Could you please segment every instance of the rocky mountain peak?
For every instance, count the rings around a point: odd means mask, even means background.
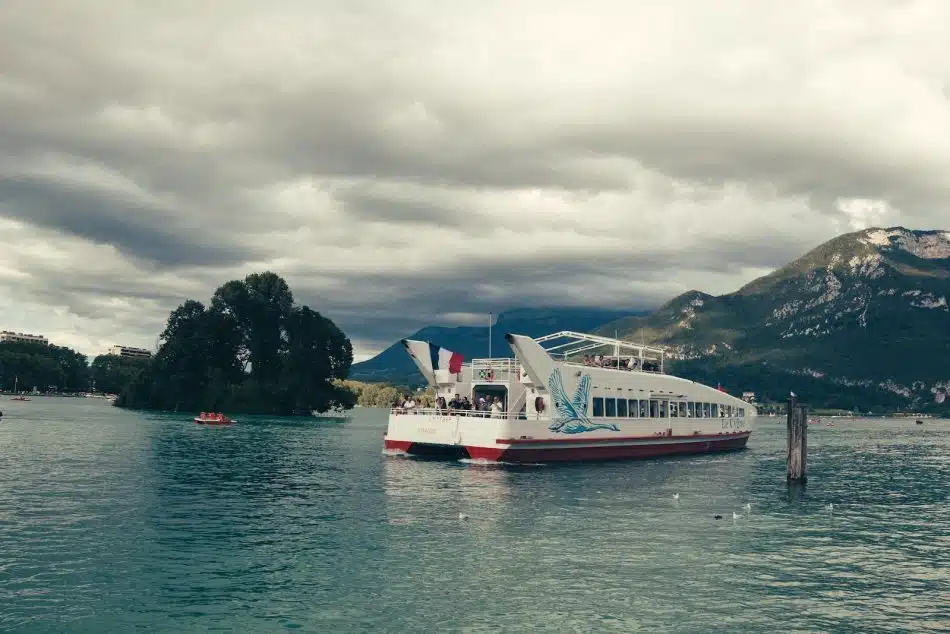
[[[950,259],[950,231],[916,231],[908,230],[902,227],[894,227],[886,229],[871,228],[857,234],[857,242],[879,250],[885,253],[889,251],[903,251],[918,258],[929,260],[938,259]]]

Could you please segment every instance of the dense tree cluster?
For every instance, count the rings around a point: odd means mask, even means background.
[[[295,305],[292,292],[282,278],[271,272],[248,275],[244,280],[230,281],[218,288],[208,307],[195,300],[188,300],[172,312],[160,337],[161,345],[155,356],[121,394],[116,404],[127,407],[192,411],[203,410],[269,414],[307,414],[337,406],[348,408],[355,404],[356,394],[339,383],[348,373],[353,358],[351,342],[332,321],[307,307]]]
[[[129,385],[148,364],[148,360],[137,357],[126,357],[111,354],[97,356],[92,362],[90,370],[91,384],[90,388],[102,393],[119,394]]]
[[[435,403],[435,395],[433,389],[430,387],[421,392],[406,386],[395,386],[384,383],[369,383],[349,380],[340,382],[341,386],[353,391],[357,397],[357,404],[362,407],[375,408],[388,408],[402,404],[408,394],[412,394],[416,401],[425,407],[433,407]]]
[[[86,356],[66,347],[25,342],[1,342],[0,347],[0,388],[5,391],[13,391],[15,387],[20,391],[31,391],[35,388],[41,392],[54,391],[83,391],[88,388],[89,370]]]

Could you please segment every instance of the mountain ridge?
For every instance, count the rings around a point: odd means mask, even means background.
[[[650,315],[604,325],[598,332],[605,335],[622,325],[625,338],[667,346],[672,352],[671,370],[695,380],[733,379],[750,387],[764,385],[774,398],[796,385],[821,395],[825,405],[856,405],[861,402],[890,409],[937,407],[945,403],[950,384],[950,347],[946,334],[950,325],[950,232],[889,227],[868,229],[837,236],[776,271],[752,281],[732,293],[715,297],[692,290],[675,298]],[[800,377],[813,379],[806,387]]]
[[[680,376],[712,385],[720,383],[732,392],[749,390],[772,400],[784,400],[790,390],[820,406],[857,410],[932,410],[950,413],[950,298],[950,231],[892,227],[867,229],[838,235],[771,273],[751,281],[731,293],[715,296],[696,289],[680,294],[650,313],[577,308],[518,309],[500,314],[493,330],[492,351],[506,351],[504,334],[509,331],[534,337],[561,330],[573,330],[664,346],[669,352],[669,370]],[[420,385],[421,377],[398,341],[374,358],[354,365],[353,379]],[[466,359],[488,355],[488,327],[426,327],[409,336],[462,352]]]
[[[563,330],[590,331],[621,316],[637,314],[633,311],[577,307],[547,307],[531,308],[521,307],[499,312],[492,328],[491,349],[494,356],[512,356],[504,336],[508,331],[535,337]],[[399,340],[383,351],[372,358],[352,365],[349,379],[363,381],[385,381],[403,385],[424,385],[424,380]],[[438,326],[430,325],[416,331],[405,338],[427,341],[462,354],[466,360],[476,357],[487,357],[489,348],[488,326]]]

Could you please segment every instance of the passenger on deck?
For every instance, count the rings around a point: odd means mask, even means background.
[[[439,396],[436,400],[436,410],[441,413],[447,411],[447,407],[445,399],[443,396]]]
[[[492,418],[501,418],[503,411],[503,406],[499,397],[496,396],[490,408]]]
[[[403,408],[407,410],[412,409],[416,407],[416,403],[412,396],[408,396],[403,404]]]
[[[459,410],[463,409],[462,402],[458,393],[456,393],[448,405],[452,410]]]

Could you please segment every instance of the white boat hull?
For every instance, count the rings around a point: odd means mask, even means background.
[[[424,412],[414,414],[393,412],[390,419],[384,442],[386,451],[416,455],[439,455],[510,463],[649,458],[668,455],[702,453],[733,450],[745,447],[751,433],[738,419],[711,420],[698,425],[686,419],[611,421],[617,430],[597,431],[569,436],[552,433],[549,428],[553,420],[516,420],[484,418],[470,415],[457,416]]]

